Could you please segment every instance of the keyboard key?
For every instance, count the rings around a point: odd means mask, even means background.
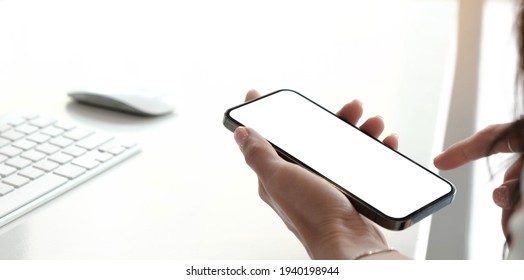
[[[8,159],[8,157],[4,155],[1,155],[0,153],[0,163],[1,163]]]
[[[17,157],[9,159],[5,163],[6,165],[17,168],[18,169],[22,169],[32,164],[32,161],[25,159],[21,157]]]
[[[47,160],[43,160],[34,164],[34,167],[42,170],[48,172],[52,171],[61,165],[58,164],[58,163]]]
[[[0,182],[0,197],[4,196],[9,193],[13,191],[14,189],[15,191],[14,187],[11,186]]]
[[[64,131],[64,130],[53,126],[49,126],[39,131],[42,133],[49,136],[54,137],[61,135]]]
[[[73,157],[64,153],[57,153],[47,158],[51,161],[58,163],[62,165],[69,162],[73,159]]]
[[[16,188],[19,188],[26,184],[31,180],[27,178],[16,174],[3,179],[3,183],[10,185]]]
[[[87,155],[73,160],[72,163],[79,166],[87,169],[90,170],[96,167],[100,164],[100,162],[94,159],[91,155]]]
[[[63,148],[67,147],[74,143],[74,141],[68,138],[67,138],[60,136],[55,138],[54,138],[49,141],[49,143],[60,147]]]
[[[26,177],[32,180],[36,179],[45,174],[45,173],[43,170],[34,168],[33,167],[29,167],[20,171],[18,174],[22,176]]]
[[[127,141],[123,141],[122,143],[121,141],[121,146],[126,147],[124,148],[128,149],[132,148],[138,145],[136,142]]]
[[[6,177],[16,172],[17,170],[16,168],[9,166],[8,166],[4,164],[0,164],[0,176],[2,177]]]
[[[43,134],[39,132],[28,136],[27,139],[35,142],[41,144],[47,142],[51,137],[48,135]]]
[[[35,126],[28,124],[23,124],[18,126],[14,129],[17,131],[26,134],[31,134],[37,131],[39,128]]]
[[[92,134],[94,131],[89,129],[77,127],[65,133],[63,136],[71,139],[77,141],[82,139]]]
[[[0,123],[0,134],[7,131],[12,129],[12,126],[5,124]]]
[[[30,112],[28,113],[24,113],[22,117],[27,120],[31,120],[35,119],[40,116],[39,114]]]
[[[23,150],[12,146],[6,146],[1,148],[0,149],[0,154],[2,154],[9,157],[13,157],[18,155],[19,154],[23,152]]]
[[[12,142],[4,138],[2,138],[0,136],[0,147],[6,146],[7,145],[11,143]]]
[[[13,143],[13,146],[23,150],[28,150],[33,148],[33,147],[37,145],[37,143],[35,142],[24,139],[22,139]]]
[[[111,160],[109,159],[113,158],[113,155],[111,154],[98,151],[96,151],[91,154],[91,155],[94,159],[101,162],[105,162]]]
[[[35,150],[29,150],[31,151],[27,151],[21,154],[21,157],[32,161],[35,162],[39,161],[46,157],[46,154],[39,152]]]
[[[30,121],[30,124],[36,126],[40,128],[43,128],[48,126],[54,123],[57,120],[55,120],[51,118],[42,117],[38,117]]]
[[[10,130],[5,132],[4,131],[1,135],[0,133],[0,137],[13,141],[20,139],[26,135],[24,133],[18,132],[14,130]]]
[[[73,179],[81,175],[86,172],[86,169],[85,169],[81,167],[70,164],[68,164],[60,167],[54,171],[54,173],[65,177],[69,179]]]
[[[70,146],[61,151],[64,153],[70,155],[74,157],[78,157],[86,153],[87,151],[86,149],[79,147],[75,145],[74,146]]]
[[[25,119],[21,117],[17,117],[13,118],[7,121],[7,124],[11,126],[18,126],[26,122],[26,119]]]
[[[78,142],[77,145],[88,150],[91,150],[115,138],[111,136],[103,133],[96,133]]]
[[[99,149],[102,153],[103,152],[109,153],[113,155],[118,155],[126,150],[126,148],[116,143],[111,143],[107,145],[105,145]]]
[[[76,127],[76,125],[72,123],[61,121],[57,121],[59,122],[54,123],[54,126],[62,129],[66,131],[68,131]]]
[[[54,154],[56,152],[60,150],[60,147],[53,145],[49,143],[45,143],[36,147],[35,149],[40,152],[44,153],[48,155]]]

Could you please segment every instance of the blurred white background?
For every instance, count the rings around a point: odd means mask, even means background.
[[[296,89],[334,111],[353,99],[364,101],[366,116],[381,114],[386,120],[386,133],[394,131],[400,134],[400,151],[432,169],[432,159],[442,148],[448,108],[454,76],[459,4],[458,0],[275,1],[245,1],[89,0],[2,0],[0,4],[0,112],[28,106],[111,129],[111,124],[98,123],[67,108],[67,90],[95,87],[147,88],[173,94],[177,106],[174,120],[162,124],[177,134],[166,140],[178,144],[166,153],[180,159],[163,171],[173,170],[180,177],[155,179],[164,197],[150,197],[161,210],[182,212],[186,207],[169,205],[172,196],[178,202],[195,200],[203,193],[217,195],[227,203],[205,198],[207,204],[192,210],[194,221],[188,218],[186,213],[164,213],[144,224],[152,226],[163,218],[169,219],[160,238],[145,231],[130,234],[129,241],[154,237],[159,239],[153,249],[138,248],[132,252],[122,250],[129,244],[114,235],[102,240],[97,236],[82,235],[82,246],[75,237],[83,228],[80,222],[57,236],[42,221],[51,221],[71,204],[83,201],[80,194],[47,208],[37,218],[25,220],[35,234],[21,234],[22,228],[5,229],[0,238],[0,247],[9,248],[0,254],[5,258],[19,257],[30,258],[168,257],[183,258],[307,258],[300,245],[256,194],[256,180],[238,154],[231,135],[221,124],[222,113],[228,108],[241,102],[247,89],[255,88],[264,93],[282,88]],[[492,110],[495,99],[511,105],[514,61],[512,29],[513,0],[485,0],[479,79],[479,116],[477,126],[511,118],[511,106],[501,105],[502,114]],[[470,258],[497,259],[502,245],[497,209],[492,206],[488,176],[480,175],[474,195],[475,200],[471,226],[470,246],[464,246]],[[415,245],[427,243],[429,221],[412,232],[388,233],[395,247],[405,247],[409,255],[424,259],[426,247]],[[145,142],[143,160],[156,160],[155,153],[166,154],[153,141],[130,126],[122,130],[138,135]],[[130,218],[120,225],[120,230],[134,229]],[[188,226],[187,232],[176,232],[178,225]],[[86,211],[78,207],[70,215],[77,215]],[[95,227],[107,224],[94,220],[91,225]],[[99,219],[107,209],[102,208],[95,217]],[[498,98],[493,92],[504,94],[504,100]],[[183,238],[192,238],[185,246]],[[102,253],[100,245],[110,249]]]

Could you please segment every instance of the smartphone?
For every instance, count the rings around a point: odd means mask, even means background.
[[[382,227],[392,230],[400,230],[405,229],[451,203],[455,194],[455,187],[448,181],[402,154],[363,132],[356,127],[344,121],[331,112],[294,90],[279,90],[229,109],[225,112],[223,122],[226,128],[233,131],[240,126],[252,127],[267,139],[284,159],[302,166],[329,181],[349,199],[357,211]]]

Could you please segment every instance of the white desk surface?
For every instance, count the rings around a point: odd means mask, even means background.
[[[129,1],[1,0],[0,5],[0,112],[29,109],[137,139],[144,149],[140,154],[4,227],[0,229],[0,259],[304,259],[308,257],[301,245],[273,211],[258,198],[256,177],[245,164],[230,132],[222,126],[222,115],[227,108],[242,102],[246,91],[254,87],[264,93],[283,88],[298,90],[334,111],[345,103],[357,98],[365,102],[366,116],[381,114],[386,120],[387,132],[397,131],[401,136],[401,151],[428,167],[441,142],[439,109],[445,100],[441,93],[447,93],[453,63],[457,1],[418,0],[406,1],[258,1]],[[145,119],[71,103],[65,93],[70,89],[107,85],[125,88],[145,88],[172,92],[176,113],[165,117]],[[427,239],[429,219],[407,231],[386,233],[392,245],[412,257],[423,258]]]

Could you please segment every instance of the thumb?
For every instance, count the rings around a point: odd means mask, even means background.
[[[253,129],[244,127],[238,127],[234,132],[234,138],[244,156],[246,162],[255,172],[260,178],[266,178],[274,172],[280,166],[283,161],[269,142]]]

